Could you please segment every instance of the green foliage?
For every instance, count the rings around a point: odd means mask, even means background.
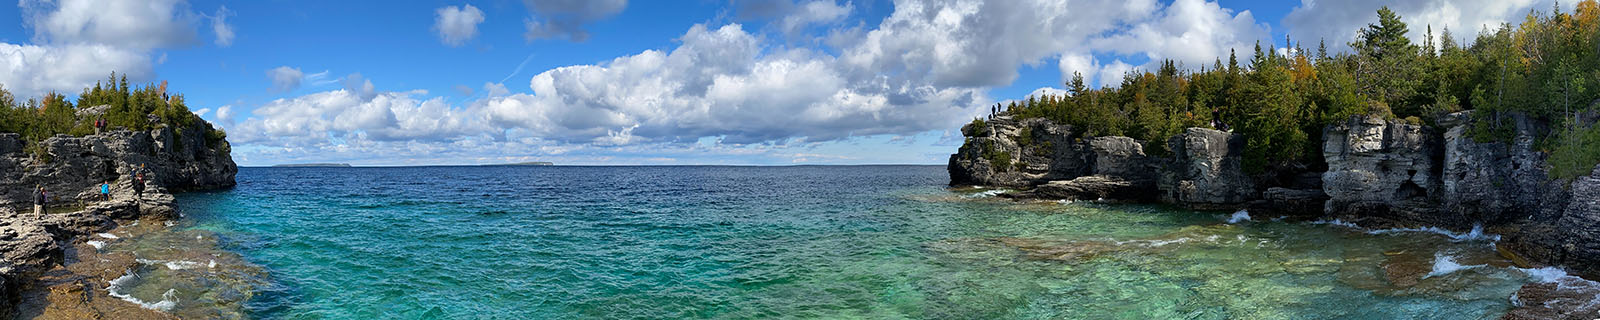
[[[1320,162],[1320,134],[1323,127],[1359,115],[1370,115],[1427,125],[1441,114],[1476,109],[1470,135],[1480,142],[1509,140],[1515,133],[1510,114],[1525,114],[1542,123],[1577,123],[1581,113],[1598,111],[1595,102],[1600,96],[1600,37],[1600,2],[1583,0],[1571,14],[1531,12],[1522,23],[1480,32],[1476,40],[1464,45],[1447,28],[1435,36],[1433,26],[1407,26],[1397,14],[1386,8],[1377,11],[1376,21],[1361,30],[1350,52],[1329,57],[1326,48],[1306,50],[1286,38],[1287,56],[1273,44],[1255,47],[1255,54],[1243,63],[1233,54],[1195,72],[1178,69],[1173,61],[1161,61],[1156,72],[1129,72],[1118,87],[1088,88],[1077,73],[1065,84],[1069,94],[1032,98],[1012,105],[995,107],[1019,118],[1042,118],[1073,126],[1085,136],[1123,135],[1146,142],[1147,154],[1160,155],[1167,153],[1165,140],[1189,127],[1213,127],[1243,134],[1247,141],[1245,166],[1252,173],[1282,166],[1313,165]],[[1405,34],[1417,27],[1427,28],[1421,45],[1414,44]],[[1540,132],[1542,140],[1552,141],[1555,132]]]
[[[989,133],[989,127],[983,119],[979,118],[975,118],[969,125],[971,129],[972,136],[987,136]]]
[[[1551,139],[1554,143],[1548,160],[1551,166],[1551,175],[1555,178],[1570,178],[1590,174],[1600,160],[1600,126],[1593,126],[1586,129],[1561,132]]]
[[[1010,153],[997,150],[992,143],[986,143],[983,144],[982,156],[990,162],[995,169],[1003,172],[1011,170],[1013,166]]]

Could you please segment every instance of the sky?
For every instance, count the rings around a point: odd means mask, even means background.
[[[962,142],[958,128],[993,105],[1035,94],[1059,92],[1062,81],[1079,72],[1093,85],[1116,85],[1129,70],[1148,70],[1166,58],[1194,70],[1236,50],[1247,59],[1257,42],[1282,47],[1286,37],[1309,48],[1324,39],[1332,51],[1343,51],[1361,27],[1375,22],[1375,11],[1384,4],[1401,15],[1417,42],[1430,26],[1469,43],[1478,32],[1556,5],[1550,0],[1301,0],[1113,0],[906,0],[884,1],[790,0],[498,0],[400,1],[20,0],[15,7],[0,5],[0,39],[0,84],[23,100],[50,92],[76,93],[115,72],[135,83],[169,82],[169,90],[182,93],[192,111],[228,132],[235,161],[244,166],[322,162],[380,165],[487,164],[546,160],[559,164],[646,165],[943,164]]]

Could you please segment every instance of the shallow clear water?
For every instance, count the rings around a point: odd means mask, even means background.
[[[1508,298],[1520,285],[1536,279],[1507,266],[1484,237],[1453,237],[1425,231],[1368,232],[1339,225],[1273,221],[1273,217],[1241,218],[1230,212],[1195,212],[1161,207],[1048,202],[1024,203],[986,198],[980,190],[946,190],[946,169],[936,166],[867,166],[859,167],[459,167],[415,168],[242,168],[236,190],[179,196],[187,221],[173,232],[209,231],[220,237],[220,246],[267,270],[267,284],[258,285],[245,307],[253,317],[305,319],[442,318],[644,318],[1191,319],[1467,319],[1496,317],[1510,307]],[[135,295],[165,293],[158,280],[147,286],[131,285]],[[205,308],[179,295],[176,309]]]

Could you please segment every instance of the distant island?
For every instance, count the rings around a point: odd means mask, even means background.
[[[344,168],[353,167],[347,163],[306,163],[304,164],[281,164],[271,166],[273,167],[290,167],[292,168],[297,167],[301,168],[306,167],[327,167]]]
[[[551,162],[544,162],[541,161],[537,162],[521,162],[517,163],[497,164],[488,164],[482,166],[552,166],[555,164]]]

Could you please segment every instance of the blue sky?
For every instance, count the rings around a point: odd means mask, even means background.
[[[378,1],[20,0],[17,6],[0,6],[0,17],[18,17],[0,28],[0,84],[24,98],[50,91],[73,92],[115,70],[138,82],[168,81],[198,114],[228,130],[241,165],[313,162],[344,162],[365,165],[454,164],[549,161],[567,164],[784,164],[943,163],[961,142],[957,127],[992,104],[1059,87],[1064,74],[1079,70],[1098,83],[1115,84],[1122,72],[1162,59],[1175,59],[1195,68],[1236,47],[1244,58],[1255,41],[1280,42],[1286,34],[1311,46],[1324,37],[1336,51],[1385,4],[1406,18],[1418,40],[1425,25],[1455,28],[1458,38],[1551,4],[1535,0],[1381,1],[1120,0],[1116,1],[1017,0],[1013,1],[936,0],[865,1],[803,0],[664,1],[586,0]]]

